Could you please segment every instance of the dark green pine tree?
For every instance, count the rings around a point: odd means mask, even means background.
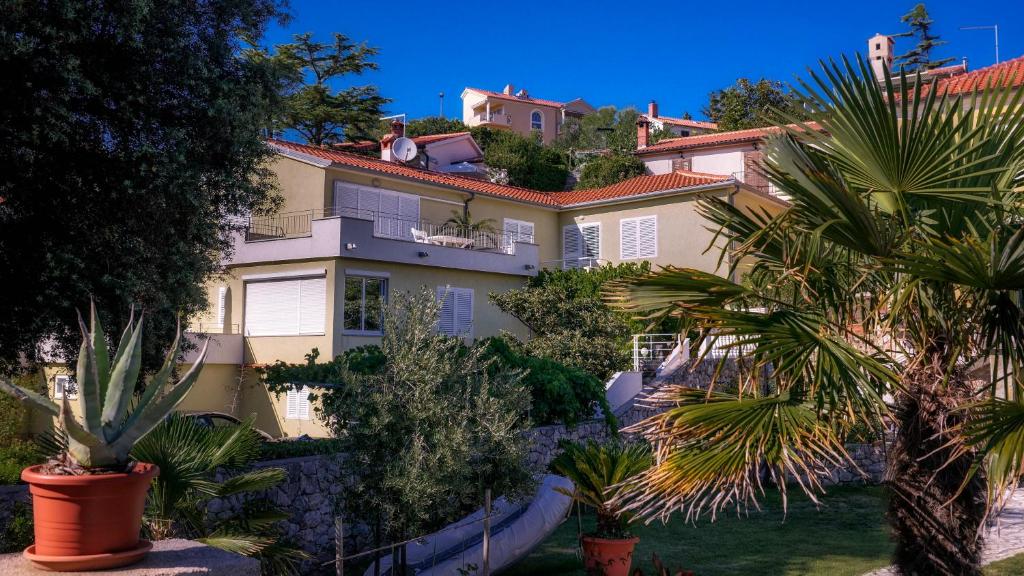
[[[947,58],[936,60],[931,60],[931,53],[933,49],[947,43],[931,32],[931,27],[934,22],[930,17],[924,4],[920,3],[901,18],[901,22],[906,23],[911,30],[903,33],[894,35],[894,37],[917,37],[917,43],[915,47],[907,52],[895,58],[895,64],[909,72],[930,70],[944,65],[954,60],[954,58]]]

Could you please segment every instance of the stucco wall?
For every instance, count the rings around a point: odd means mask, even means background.
[[[511,117],[510,129],[522,135],[528,135],[533,132],[530,116],[533,110],[540,111],[544,117],[542,136],[544,142],[549,144],[557,135],[557,121],[562,112],[557,108],[542,105],[528,100],[521,101],[501,99],[491,97],[491,113],[496,112],[500,107],[506,115]],[[473,111],[484,105],[488,97],[468,90],[463,97],[463,122],[471,126],[480,124],[475,119],[477,113]]]
[[[649,260],[656,265],[670,265],[694,268],[711,272],[718,270],[717,262],[719,255],[718,248],[705,253],[715,234],[706,229],[708,222],[696,212],[697,194],[672,196],[628,203],[567,211],[560,214],[559,234],[564,226],[572,224],[600,223],[600,258],[615,264],[622,262]],[[657,215],[657,256],[653,258],[622,260],[620,256],[620,222],[623,218]]]

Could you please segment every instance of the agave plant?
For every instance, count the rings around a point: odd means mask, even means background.
[[[66,453],[73,464],[86,468],[109,469],[123,469],[130,460],[130,452],[135,444],[158,425],[183,399],[196,380],[203,366],[207,350],[208,341],[188,372],[175,385],[171,378],[180,350],[181,326],[162,367],[152,378],[138,402],[130,409],[136,381],[140,373],[143,318],[135,320],[133,311],[116,350],[111,358],[95,306],[91,305],[89,329],[79,317],[79,323],[83,338],[75,373],[79,388],[78,397],[82,416],[80,421],[73,413],[66,394],[59,406],[44,396],[0,378],[0,389],[29,405],[59,418],[59,426],[66,439]]]
[[[576,501],[595,509],[597,523],[596,536],[608,538],[623,538],[628,536],[627,531],[632,516],[624,512],[616,503],[615,498],[623,482],[648,469],[652,463],[650,447],[645,443],[626,443],[615,441],[602,444],[592,440],[584,444],[566,442],[562,445],[563,451],[549,464],[553,471],[571,480],[575,485],[572,491],[556,488],[560,492],[572,497]]]
[[[691,269],[671,268],[609,286],[606,296],[616,307],[648,318],[676,314],[694,320],[706,338],[730,337],[729,353],[761,368],[731,396],[712,390],[667,389],[662,396],[669,410],[634,427],[654,444],[658,463],[623,491],[619,504],[647,519],[684,511],[691,515],[757,502],[766,468],[784,492],[787,480],[796,480],[813,499],[821,492],[818,475],[848,458],[834,429],[884,418],[895,430],[888,456],[889,517],[897,543],[894,561],[903,574],[978,574],[985,516],[1022,473],[1024,450],[1024,204],[1020,195],[1024,156],[1024,92],[991,87],[1012,84],[1002,77],[966,96],[949,96],[923,78],[876,81],[865,62],[822,63],[823,73],[802,84],[802,99],[814,124],[781,124],[765,146],[766,175],[791,201],[781,213],[745,212],[711,197],[700,203],[701,213],[719,227],[730,268],[723,277]],[[739,263],[756,263],[738,283]]]

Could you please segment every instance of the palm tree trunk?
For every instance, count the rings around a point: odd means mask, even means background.
[[[889,455],[886,482],[890,489],[888,515],[896,542],[893,562],[904,576],[929,576],[933,575],[970,576],[980,575],[980,556],[983,544],[981,525],[984,521],[986,485],[980,473],[960,489],[974,458],[970,452],[949,461],[958,444],[951,445],[948,430],[963,419],[958,411],[971,397],[970,386],[964,374],[955,374],[943,385],[944,361],[938,354],[929,365],[908,370],[904,377],[905,390],[896,398],[897,433]]]

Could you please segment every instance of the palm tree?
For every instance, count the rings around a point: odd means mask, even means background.
[[[469,211],[463,211],[451,210],[451,217],[444,222],[444,226],[451,226],[461,231],[468,233],[496,233],[495,220],[490,218],[474,221]]]
[[[876,83],[864,62],[824,63],[799,90],[813,122],[782,126],[765,146],[765,174],[792,202],[781,213],[745,212],[715,197],[701,201],[700,211],[719,228],[730,267],[726,277],[689,269],[669,268],[611,285],[605,295],[619,308],[653,319],[675,314],[697,322],[702,338],[735,337],[722,347],[755,370],[746,371],[735,392],[673,388],[659,395],[670,409],[635,426],[655,446],[656,464],[620,495],[626,509],[651,519],[683,510],[689,518],[756,503],[768,475],[784,494],[788,477],[814,500],[822,491],[820,473],[849,459],[842,446],[843,430],[880,420],[892,427],[892,446],[888,454],[889,519],[897,544],[894,561],[903,574],[978,574],[984,519],[1020,475],[1024,456],[1024,401],[1021,365],[1024,360],[1024,206],[1019,195],[1024,158],[1024,93],[989,88],[963,97],[947,96],[922,80]]]
[[[249,466],[259,454],[261,439],[251,428],[251,419],[238,426],[206,427],[194,419],[174,414],[163,422],[135,446],[132,455],[136,460],[157,464],[161,470],[151,490],[144,519],[144,528],[149,537],[156,539],[180,537],[193,539],[231,552],[260,559],[266,574],[297,574],[299,562],[311,558],[306,552],[281,543],[276,524],[290,516],[263,499],[251,497],[286,481],[286,471],[281,468],[259,468],[233,474],[222,482],[216,482],[215,475],[219,469],[238,471]],[[206,512],[207,504],[214,498],[226,499],[234,495],[245,500],[240,511],[209,523]]]

